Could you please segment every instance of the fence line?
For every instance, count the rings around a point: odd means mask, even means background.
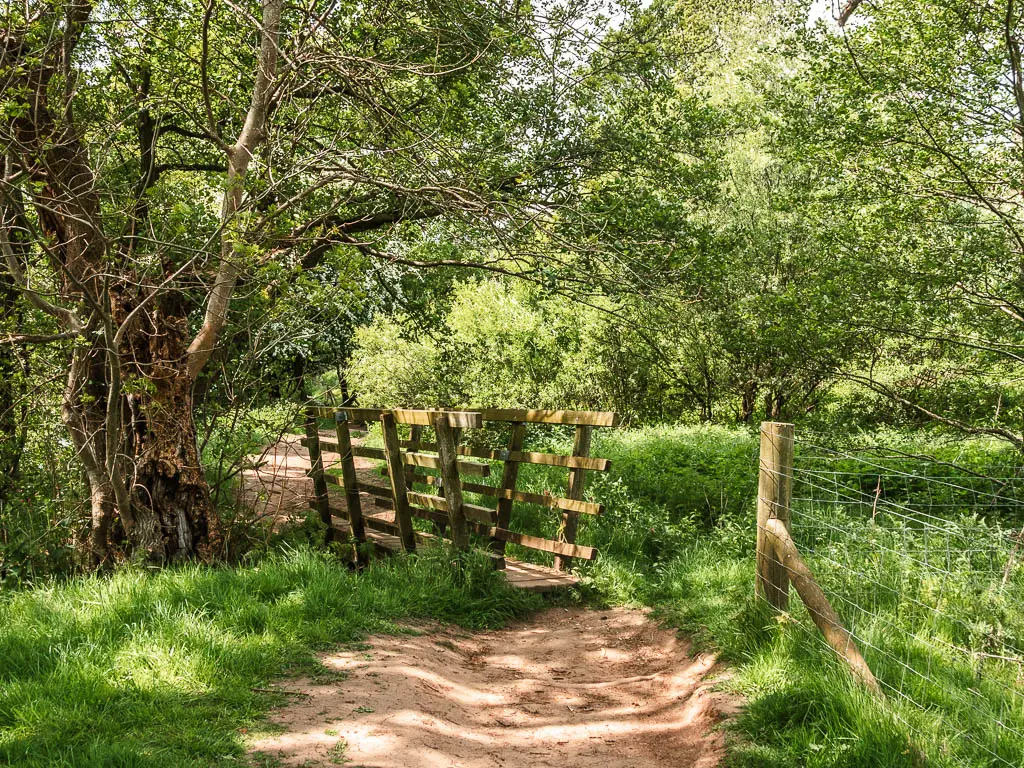
[[[794,625],[826,640],[857,676],[883,693],[879,705],[905,728],[911,750],[928,743],[942,754],[943,765],[1024,767],[1024,568],[1021,564],[1024,514],[1024,477],[987,478],[979,474],[935,476],[903,469],[918,462],[923,470],[934,469],[925,456],[897,455],[901,467],[886,466],[868,452],[853,453],[823,446],[819,439],[802,441],[789,425],[763,424],[758,505],[758,593],[779,610],[788,610]],[[806,611],[788,605],[789,584],[809,577],[821,594],[823,604],[817,604],[798,587]],[[1009,480],[1022,482],[1021,497],[1006,495],[1016,490]],[[869,670],[867,678],[856,664],[860,653]],[[974,486],[990,482],[988,491]],[[1016,468],[999,467],[1003,475]]]

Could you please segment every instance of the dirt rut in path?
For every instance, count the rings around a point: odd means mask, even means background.
[[[688,644],[651,621],[645,611],[623,609],[603,611],[552,608],[506,630],[473,634],[445,628],[417,636],[374,636],[367,648],[323,656],[326,667],[348,674],[344,681],[323,685],[307,680],[284,681],[278,686],[296,700],[271,717],[284,731],[253,744],[254,751],[286,766],[347,766],[419,768],[488,768],[504,766],[548,766],[566,768],[708,768],[717,765],[724,753],[723,735],[717,724],[737,707],[735,700],[712,690],[709,680],[717,670],[712,655],[690,655]]]

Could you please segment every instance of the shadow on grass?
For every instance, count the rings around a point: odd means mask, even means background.
[[[508,588],[487,562],[473,560],[460,573],[452,568],[447,553],[439,550],[379,563],[358,576],[325,554],[300,549],[244,568],[183,567],[154,574],[126,571],[8,595],[0,603],[0,764],[24,766],[198,766],[239,765],[249,732],[259,727],[265,711],[280,701],[257,690],[277,675],[317,672],[314,650],[356,640],[371,632],[398,632],[400,620],[429,617],[473,627],[495,627],[538,606],[537,597]]]

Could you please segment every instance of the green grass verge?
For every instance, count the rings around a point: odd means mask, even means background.
[[[358,576],[328,554],[299,550],[269,556],[252,566],[228,568],[182,567],[155,573],[125,570],[7,594],[0,598],[0,764],[23,766],[223,766],[244,764],[245,732],[260,728],[265,711],[279,700],[257,690],[275,677],[292,673],[317,674],[315,650],[357,640],[372,632],[398,632],[400,620],[427,616],[471,627],[494,627],[539,605],[537,597],[508,588],[487,562],[472,557],[460,574],[442,550],[379,562]]]

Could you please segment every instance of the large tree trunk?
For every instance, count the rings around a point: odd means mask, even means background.
[[[197,556],[209,559],[217,555],[220,539],[217,519],[199,453],[193,403],[193,378],[188,374],[186,349],[188,344],[187,310],[180,293],[170,291],[128,321],[120,358],[131,363],[121,374],[125,382],[124,426],[133,475],[130,498],[134,522],[127,534],[135,552],[144,552],[148,560],[163,562]],[[118,312],[126,315],[132,309],[123,305]]]
[[[161,384],[157,395],[144,398],[136,425],[135,475],[131,497],[134,510],[135,524],[130,536],[134,550],[144,552],[148,560],[164,562],[196,556],[209,560],[218,554],[220,538],[216,515],[199,455],[193,412],[190,380],[183,376],[173,376]]]

